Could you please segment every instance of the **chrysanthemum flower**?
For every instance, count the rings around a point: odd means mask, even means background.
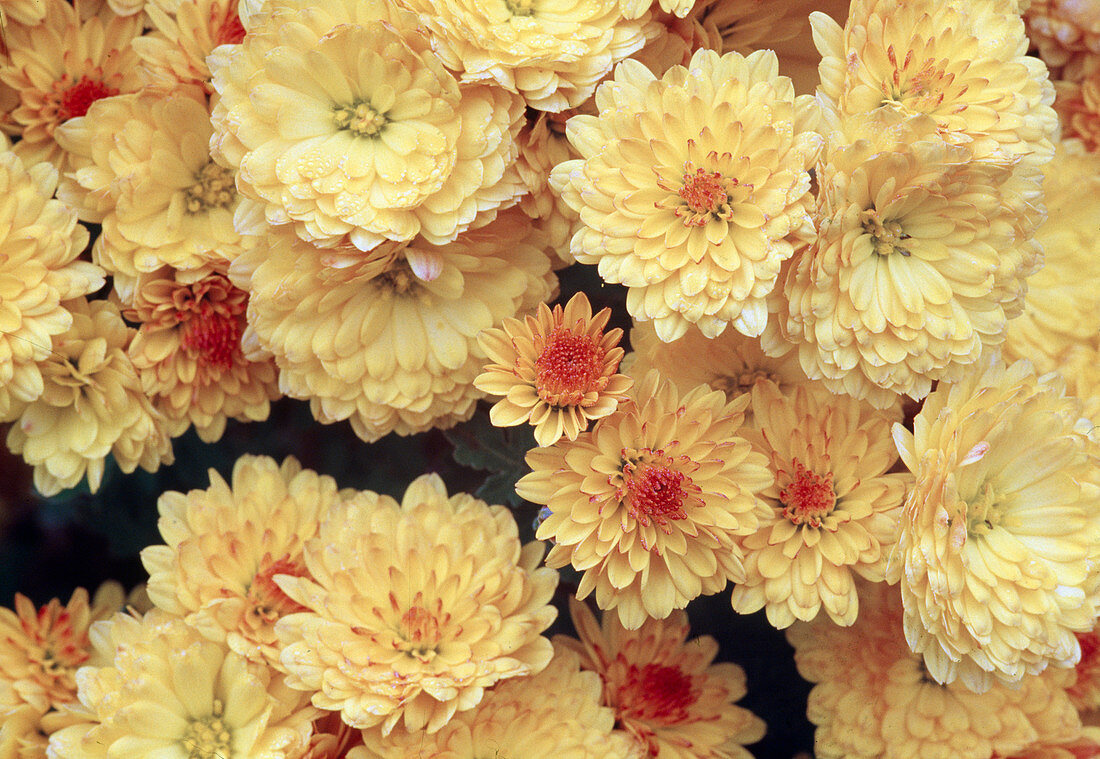
[[[209,92],[213,91],[210,81],[211,75],[205,58],[219,45],[240,43],[246,33],[237,13],[237,0],[149,0],[144,8],[155,31],[134,40],[133,46],[149,79],[154,83],[174,87],[181,83],[201,85]]]
[[[560,636],[555,640],[553,657],[548,666],[537,675],[510,679],[488,690],[479,704],[468,711],[459,712],[439,731],[431,734],[395,731],[386,736],[376,730],[364,732],[365,746],[351,750],[347,759],[405,759],[409,757],[430,757],[438,759],[455,759],[472,756],[503,759],[515,756],[525,759],[641,759],[629,737],[615,727],[614,713],[601,702],[601,683],[594,673],[582,670],[577,654],[561,645]]]
[[[143,32],[141,15],[119,18],[106,5],[87,0],[71,3],[64,0],[40,0],[45,12],[44,21],[33,26],[10,24],[6,37],[10,53],[0,64],[0,80],[19,93],[19,105],[11,115],[13,122],[21,128],[21,139],[13,148],[28,165],[47,160],[63,173],[69,170],[67,155],[54,139],[54,130],[69,119],[84,115],[92,103],[101,98],[138,90],[142,85],[137,56],[130,43]]]
[[[77,260],[89,240],[87,230],[77,223],[75,213],[52,197],[57,184],[57,172],[46,164],[40,164],[27,171],[12,151],[2,150],[0,154],[0,190],[5,200],[0,212],[0,226],[5,232],[0,238],[0,418],[10,419],[12,403],[32,402],[44,391],[44,384],[39,364],[48,357],[53,337],[61,334],[72,326],[72,316],[63,301],[84,296],[102,287],[104,281],[103,270],[89,262]]]
[[[1081,649],[1081,657],[1075,667],[1075,678],[1073,683],[1067,690],[1074,705],[1081,713],[1100,709],[1100,624],[1091,630],[1076,635]]]
[[[752,613],[764,607],[770,624],[782,629],[799,620],[810,621],[823,611],[837,624],[851,625],[859,612],[855,576],[878,582],[883,581],[886,562],[895,540],[902,501],[911,475],[886,473],[898,461],[889,426],[899,417],[874,410],[847,396],[836,396],[820,388],[796,387],[785,396],[772,381],[760,381],[752,389],[753,425],[745,434],[756,449],[768,457],[776,476],[774,484],[759,494],[769,508],[756,531],[738,540],[745,557],[746,580],[733,588],[732,605],[738,613]]]
[[[153,472],[163,463],[171,463],[173,458],[163,416],[155,410],[143,392],[135,369],[126,351],[135,331],[124,325],[117,306],[108,301],[87,302],[81,299],[64,303],[73,316],[72,328],[53,338],[51,351],[40,364],[45,389],[34,402],[16,404],[10,416],[15,422],[7,434],[7,446],[34,468],[34,485],[45,496],[76,485],[85,475],[93,493],[101,483],[106,456],[111,454],[123,472],[131,472],[138,466]]]
[[[1088,342],[1071,346],[1059,359],[1057,370],[1066,380],[1068,394],[1078,398],[1082,404],[1082,415],[1091,420],[1095,424],[1100,425],[1100,335]]]
[[[1024,14],[1028,36],[1032,44],[1038,47],[1042,59],[1051,67],[1062,66],[1078,53],[1100,53],[1100,6],[1086,0],[1031,0]]]
[[[1026,678],[1015,688],[997,682],[987,693],[974,693],[959,683],[941,685],[930,679],[918,655],[908,649],[902,631],[900,598],[895,588],[878,583],[861,585],[861,612],[853,627],[839,627],[820,616],[812,623],[796,623],[786,633],[795,650],[795,661],[801,675],[815,684],[809,695],[807,715],[817,727],[814,744],[818,759],[985,759],[992,756],[1008,756],[1038,741],[1067,741],[1076,738],[1081,724],[1064,688],[1069,672],[1058,670]]]
[[[141,559],[150,576],[147,593],[159,608],[180,616],[214,642],[226,641],[230,649],[252,661],[269,664],[281,669],[274,625],[281,617],[305,608],[285,595],[274,582],[275,575],[308,576],[302,554],[303,545],[316,534],[323,516],[338,503],[352,497],[351,492],[338,491],[333,479],[302,468],[296,459],[288,458],[280,465],[269,457],[241,456],[234,465],[230,484],[211,469],[209,489],[167,493],[158,500],[159,526],[167,545],[144,548]]]
[[[1080,139],[1090,151],[1100,151],[1100,55],[1090,55],[1084,58],[1073,79],[1056,82],[1057,96],[1055,105],[1061,120],[1063,137]]]
[[[212,116],[215,132],[213,144],[224,162],[236,170],[238,190],[263,203],[269,224],[289,224],[300,238],[329,248],[347,240],[364,252],[385,240],[406,241],[420,235],[436,244],[452,241],[459,233],[490,221],[497,209],[514,204],[526,190],[514,167],[518,149],[514,140],[523,122],[523,100],[497,87],[474,84],[462,86],[443,67],[413,15],[382,0],[355,2],[348,0],[273,0],[250,22],[249,33],[240,45],[224,47],[209,59],[219,97]]]
[[[555,259],[555,268],[572,264],[575,260],[569,250],[569,240],[580,227],[579,215],[562,200],[561,196],[550,189],[549,180],[552,169],[557,164],[580,156],[565,137],[566,122],[574,111],[557,113],[540,112],[529,120],[517,138],[519,153],[515,167],[529,192],[520,199],[519,206],[547,236],[546,244]]]
[[[7,19],[21,25],[29,27],[38,24],[45,18],[47,10],[45,4],[36,0],[5,0],[3,7]]]
[[[901,581],[906,637],[937,683],[958,680],[976,692],[988,689],[995,678],[1010,683],[1049,667],[1072,667],[1082,654],[1074,633],[1092,630],[1097,616],[1100,549],[1100,466],[1095,445],[1079,424],[1080,405],[1066,396],[1054,375],[1036,378],[1029,364],[1022,360],[1009,367],[986,361],[961,382],[940,385],[925,401],[911,433],[896,425],[893,433],[902,459],[917,479],[904,505],[897,550],[891,558],[891,582]]]
[[[269,414],[269,401],[279,397],[275,364],[272,360],[250,361],[244,355],[240,341],[246,325],[247,294],[232,285],[223,272],[213,266],[187,272],[167,268],[139,276],[133,288],[133,303],[123,312],[127,319],[140,325],[127,350],[140,376],[143,389],[166,418],[169,435],[176,437],[193,425],[202,440],[213,443],[221,437],[229,417],[242,421],[263,421]]]
[[[1039,264],[1039,249],[1030,236],[1030,220],[1005,193],[1012,166],[977,160],[969,148],[947,143],[933,121],[922,116],[903,120],[891,111],[882,108],[855,127],[852,143],[832,149],[816,175],[820,184],[818,236],[812,245],[793,259],[785,276],[781,297],[772,298],[778,316],[770,320],[763,347],[771,354],[782,354],[795,345],[804,371],[834,391],[865,399],[883,409],[903,394],[920,400],[936,380],[959,380],[984,352],[1003,341],[1007,319],[1022,308],[1024,280]]]
[[[324,712],[322,716],[315,720],[308,750],[302,755],[301,759],[347,759],[352,748],[362,745],[362,731],[353,728],[342,720],[340,712]]]
[[[765,733],[765,722],[734,702],[746,694],[745,672],[736,663],[712,663],[719,650],[716,640],[706,635],[687,641],[690,627],[685,612],[676,611],[666,620],[649,619],[636,631],[627,631],[614,614],[603,614],[601,625],[585,604],[570,598],[570,610],[580,641],[557,635],[554,642],[580,654],[582,669],[597,671],[603,683],[603,703],[614,709],[617,725],[631,735],[645,756],[669,759],[752,759],[744,745],[759,741]]]
[[[358,436],[371,442],[393,431],[405,435],[454,424],[471,416],[480,393],[472,384],[486,362],[475,335],[548,299],[554,279],[540,238],[521,211],[509,210],[485,227],[465,233],[449,245],[433,246],[420,239],[409,244],[387,243],[365,255],[351,246],[322,250],[287,235],[271,235],[233,263],[229,272],[236,284],[249,292],[248,330],[263,349],[273,354],[280,370],[280,388],[289,396],[311,400],[314,416],[325,424],[349,418]]]
[[[617,413],[603,419],[573,442],[529,450],[526,459],[533,471],[520,479],[515,488],[522,498],[548,507],[552,513],[538,528],[537,538],[555,541],[545,561],[551,568],[571,564],[583,574],[576,597],[583,599],[594,590],[599,608],[616,610],[625,628],[638,629],[647,617],[664,618],[699,595],[719,592],[729,580],[744,581],[742,557],[734,537],[754,531],[762,505],[756,495],[773,481],[762,454],[753,452],[740,432],[749,396],[728,403],[725,394],[702,385],[682,396],[654,370],[639,383]]]
[[[155,756],[231,759],[290,759],[300,756],[308,744],[312,720],[317,714],[303,695],[289,689],[268,667],[251,663],[224,646],[206,639],[182,621],[155,609],[140,618],[120,613],[97,628],[94,642],[99,665],[82,668],[77,677],[83,722],[58,731],[50,738],[49,755],[58,759],[144,759]]]
[[[314,706],[341,711],[345,722],[357,728],[377,727],[387,736],[401,720],[409,731],[436,732],[456,714],[477,706],[487,689],[500,681],[541,672],[552,656],[551,643],[541,635],[557,614],[549,603],[558,579],[556,571],[538,567],[544,549],[536,541],[521,547],[515,522],[506,507],[488,505],[462,492],[449,498],[438,475],[424,475],[410,484],[401,502],[372,493],[331,506],[316,536],[304,545],[304,562],[311,578],[278,574],[274,581],[289,598],[309,610],[285,616],[275,625],[290,686],[311,693]]]
[[[800,127],[809,101],[795,99],[789,80],[778,75],[775,55],[765,50],[747,56],[700,50],[686,68],[675,66],[658,79],[640,63],[625,61],[595,95],[600,116],[575,115],[567,124],[567,137],[583,157],[557,165],[551,175],[551,185],[580,216],[585,227],[572,238],[571,252],[582,263],[598,264],[603,280],[628,286],[627,308],[638,321],[654,320],[660,339],[671,342],[696,323],[709,338],[719,335],[729,323],[746,335],[759,336],[768,317],[764,297],[773,289],[781,264],[811,230],[808,168],[816,155],[820,137]]]
[[[231,171],[212,162],[208,145],[212,130],[201,89],[183,86],[167,91],[152,87],[139,93],[111,98],[94,104],[84,118],[73,120],[58,130],[58,141],[70,151],[75,170],[62,190],[62,198],[76,205],[82,218],[103,223],[103,230],[92,253],[109,271],[132,276],[170,266],[180,269],[197,269],[209,263],[227,263],[242,252],[247,242],[234,229],[233,216],[239,201]]]
[[[490,419],[495,426],[512,426],[528,422],[534,426],[535,441],[541,446],[549,446],[564,436],[573,441],[588,427],[588,422],[612,414],[634,382],[625,375],[616,373],[624,351],[618,344],[623,332],[619,328],[603,331],[612,312],[607,307],[593,317],[587,297],[581,292],[573,296],[563,309],[560,304],[551,309],[545,304],[539,304],[537,314],[523,320],[505,319],[500,327],[482,331],[477,340],[490,361],[474,382],[475,387],[501,399],[490,409]]]
[[[539,0],[510,0],[502,5],[489,6],[477,0],[448,0],[440,4],[426,0],[400,0],[401,4],[413,11],[428,31],[434,49],[446,67],[460,74],[461,81],[493,83],[518,94],[534,109],[556,112],[578,106],[591,96],[600,80],[612,71],[613,66],[636,51],[659,31],[645,9],[626,18],[621,0],[595,0],[591,2],[543,2]]]

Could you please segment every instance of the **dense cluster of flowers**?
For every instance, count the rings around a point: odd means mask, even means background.
[[[280,396],[306,401],[318,424],[345,422],[366,443],[466,422],[484,399],[492,426],[532,428],[515,495],[542,509],[531,542],[506,507],[449,490],[438,475],[399,472],[404,497],[347,489],[297,462],[245,455],[206,488],[163,494],[158,503],[163,543],[142,550],[148,585],[129,599],[114,585],[35,608],[24,596],[0,613],[0,757],[294,759],[410,757],[747,759],[765,721],[737,703],[752,684],[707,635],[690,639],[685,606],[729,587],[728,612],[760,615],[795,646],[820,759],[1090,757],[1100,749],[1100,532],[1100,14],[1091,2],[1041,0],[4,0],[0,12],[0,260],[0,422],[42,496],[102,483],[110,459],[125,473],[173,462],[173,440],[189,431],[213,444],[232,421],[264,421]],[[625,301],[626,315],[593,308],[595,290],[559,299],[559,270],[588,266]],[[577,637],[546,634],[567,602]]]

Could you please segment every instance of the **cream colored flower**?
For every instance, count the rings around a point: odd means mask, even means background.
[[[748,710],[733,703],[746,694],[745,672],[736,663],[712,663],[718,652],[718,643],[708,635],[688,640],[689,626],[686,613],[678,610],[665,620],[649,619],[636,631],[625,630],[616,615],[604,614],[601,625],[585,604],[570,598],[570,612],[580,640],[556,635],[554,643],[580,653],[582,669],[597,671],[603,683],[603,703],[614,710],[617,725],[631,735],[644,756],[672,759],[752,759],[744,745],[759,741],[765,733],[765,723]]]
[[[72,328],[53,338],[51,351],[40,365],[45,390],[34,402],[17,404],[10,416],[15,422],[6,435],[8,447],[34,468],[35,487],[44,495],[54,495],[86,478],[92,492],[99,488],[107,455],[112,455],[123,472],[131,472],[139,465],[147,471],[155,471],[161,463],[172,463],[173,457],[163,418],[142,392],[137,372],[125,351],[135,331],[124,324],[117,308],[112,302],[75,300],[64,303],[73,316]]]
[[[514,204],[525,191],[514,165],[518,150],[514,140],[522,124],[523,100],[499,88],[475,84],[461,86],[439,61],[413,15],[382,0],[358,3],[351,0],[272,0],[252,21],[241,45],[221,47],[209,60],[218,97],[212,116],[215,133],[212,144],[221,160],[236,171],[239,191],[263,203],[268,223],[292,226],[298,237],[328,248],[347,241],[365,252],[386,240],[407,241],[420,235],[437,245],[452,241],[462,232],[490,221],[498,209]]]
[[[734,539],[756,529],[761,505],[756,495],[773,481],[762,454],[753,452],[740,433],[748,396],[728,403],[724,394],[703,385],[681,396],[671,383],[652,372],[639,382],[617,413],[602,419],[573,442],[559,441],[554,446],[529,450],[526,459],[533,471],[520,479],[515,488],[522,498],[548,507],[551,513],[538,527],[537,538],[554,542],[545,562],[553,568],[571,564],[583,574],[576,597],[583,599],[594,591],[599,608],[616,611],[626,629],[638,629],[648,616],[663,619],[699,595],[717,593],[730,581],[744,581],[741,552]]]
[[[95,639],[97,665],[83,668],[77,678],[84,722],[58,730],[50,739],[49,756],[58,759],[146,759],[153,757],[205,757],[223,759],[293,759],[306,749],[316,711],[304,696],[288,689],[278,676],[265,666],[253,664],[223,646],[208,640],[180,620],[156,609],[139,618],[121,613],[96,628]]]
[[[1054,374],[1038,378],[1023,360],[1009,367],[987,361],[959,383],[941,384],[926,400],[915,420],[913,434],[895,425],[895,440],[902,459],[917,479],[905,502],[896,552],[891,559],[891,582],[901,581],[906,638],[937,682],[959,681],[976,692],[988,689],[995,680],[1011,683],[1051,666],[1069,668],[1078,662],[1082,652],[1074,633],[1092,630],[1096,620],[1100,577],[1095,568],[1100,555],[1100,468],[1095,442],[1088,440],[1077,400],[1067,398]]]
[[[549,185],[550,172],[557,163],[580,157],[565,136],[567,119],[581,110],[556,113],[540,112],[528,121],[517,137],[519,151],[516,168],[529,193],[520,198],[519,206],[547,236],[547,247],[554,259],[556,269],[576,262],[569,250],[569,240],[580,227],[579,215],[564,202],[559,194],[552,191]],[[586,104],[592,104],[591,98]]]
[[[358,436],[371,442],[391,432],[407,435],[469,419],[481,394],[472,384],[486,362],[475,335],[548,299],[554,279],[539,236],[519,210],[509,210],[485,227],[465,233],[452,243],[437,247],[419,239],[409,244],[387,243],[365,255],[351,246],[322,250],[286,235],[270,234],[231,266],[230,275],[238,286],[249,291],[248,328],[243,338],[273,355],[280,370],[280,388],[289,396],[310,400],[315,418],[325,423],[349,419]]]
[[[764,50],[746,57],[700,50],[686,67],[672,67],[660,80],[638,62],[624,62],[596,94],[599,117],[576,115],[567,123],[567,136],[583,157],[556,165],[550,184],[581,217],[585,227],[572,238],[571,252],[582,263],[598,264],[603,280],[628,286],[627,308],[638,321],[654,320],[660,339],[671,342],[695,324],[709,337],[717,336],[731,323],[743,334],[759,336],[768,317],[764,297],[774,288],[780,266],[812,231],[808,169],[816,154],[820,138],[802,128],[810,101],[795,98],[788,79],[778,76],[775,55]]]
[[[274,625],[283,616],[306,609],[285,595],[274,581],[276,575],[309,576],[302,555],[303,545],[316,534],[322,519],[331,508],[353,497],[352,491],[338,491],[333,479],[302,468],[296,459],[288,458],[280,465],[269,457],[243,456],[235,462],[229,484],[211,469],[209,489],[167,493],[158,500],[159,526],[167,545],[146,547],[140,554],[150,576],[147,593],[158,607],[183,618],[210,640],[227,643],[231,650],[249,660],[282,669]]]
[[[1082,415],[1091,420],[1095,425],[1100,425],[1100,336],[1085,343],[1072,346],[1059,358],[1058,371],[1066,380],[1068,394],[1078,398],[1082,404]]]
[[[141,64],[149,80],[156,84],[175,88],[181,83],[202,85],[210,93],[213,89],[210,83],[211,75],[205,58],[217,47],[226,44],[239,44],[246,33],[237,13],[237,0],[147,0],[145,10],[154,31],[134,40],[133,46],[141,60]]]
[[[412,482],[400,502],[367,491],[362,497],[331,506],[317,534],[304,545],[304,562],[311,578],[279,574],[274,580],[286,595],[309,610],[282,617],[275,625],[290,686],[311,693],[314,706],[341,711],[345,722],[357,728],[377,727],[385,737],[402,721],[409,731],[437,732],[457,714],[476,707],[489,687],[503,680],[535,674],[545,668],[552,655],[550,641],[541,635],[557,614],[549,602],[558,580],[556,571],[538,567],[544,548],[535,542],[522,546],[510,511],[461,493],[449,497],[438,475],[425,475]]]

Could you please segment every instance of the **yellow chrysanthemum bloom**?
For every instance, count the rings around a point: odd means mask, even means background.
[[[143,32],[141,15],[123,18],[115,15],[106,4],[90,0],[40,0],[45,12],[44,21],[33,26],[10,24],[5,38],[11,54],[0,60],[0,81],[18,92],[19,103],[11,115],[13,123],[20,129],[21,139],[13,148],[28,165],[42,161],[49,161],[63,174],[70,169],[67,154],[55,140],[54,130],[69,119],[84,115],[92,103],[102,98],[138,90],[143,84],[136,54],[130,43]]]
[[[1082,415],[1091,420],[1095,425],[1100,425],[1100,334],[1089,342],[1071,346],[1059,359],[1057,370],[1066,379],[1068,393],[1082,401]]]
[[[709,338],[719,335],[730,322],[743,334],[759,336],[767,319],[766,295],[773,289],[781,264],[812,231],[808,168],[815,157],[821,138],[801,128],[812,101],[795,98],[789,80],[778,75],[775,54],[763,50],[746,57],[700,50],[686,67],[675,66],[658,79],[639,62],[625,61],[595,94],[600,116],[575,115],[567,124],[567,137],[583,157],[554,167],[550,184],[581,217],[584,227],[572,239],[571,252],[582,263],[597,264],[603,280],[628,286],[627,308],[638,321],[653,320],[661,340],[673,341],[695,323]]]
[[[575,111],[567,111],[559,113],[539,112],[527,121],[517,138],[519,149],[516,168],[529,193],[520,198],[519,206],[547,236],[547,248],[554,257],[555,269],[575,263],[569,249],[569,240],[580,227],[580,217],[549,186],[550,173],[557,163],[580,157],[565,136],[566,122]]]
[[[219,98],[212,113],[215,151],[237,172],[238,190],[263,203],[268,224],[292,226],[297,236],[327,248],[348,241],[364,252],[387,240],[406,241],[420,235],[438,245],[451,241],[462,232],[490,221],[497,209],[514,204],[526,190],[514,166],[518,150],[514,140],[523,122],[523,100],[497,87],[474,84],[462,86],[445,70],[414,15],[382,0],[271,0],[251,22],[242,44],[223,47],[208,59]]]
[[[127,350],[141,379],[143,389],[166,418],[168,431],[172,438],[183,434],[192,424],[204,443],[219,440],[229,418],[245,421],[262,421],[268,417],[270,401],[279,397],[276,366],[271,359],[252,361],[246,358],[240,341],[246,325],[247,294],[231,284],[221,268],[206,267],[188,272],[167,268],[139,276],[133,288],[133,301],[123,316],[140,326]]]
[[[144,759],[154,756],[232,759],[297,759],[306,748],[316,710],[308,705],[308,698],[288,688],[268,667],[251,663],[224,646],[208,640],[179,619],[155,609],[140,618],[121,613],[96,628],[94,638],[97,666],[83,667],[78,676],[82,723],[58,730],[50,739],[49,756],[58,759]]]
[[[247,243],[234,228],[233,216],[239,201],[231,171],[213,162],[208,148],[212,130],[201,89],[181,86],[171,91],[151,87],[139,93],[106,99],[93,105],[85,118],[74,119],[58,130],[58,141],[70,151],[75,169],[60,196],[75,205],[83,219],[102,222],[104,228],[92,251],[96,260],[111,272],[132,277],[168,266],[180,269],[197,269],[209,263],[226,264],[242,252]]]
[[[590,422],[613,413],[633,383],[632,379],[616,372],[625,350],[617,346],[623,334],[620,328],[604,331],[611,314],[610,307],[593,316],[587,296],[579,291],[563,308],[559,303],[552,311],[545,303],[539,304],[537,314],[523,320],[505,319],[501,327],[482,331],[477,342],[490,361],[473,385],[499,399],[489,411],[493,425],[504,427],[531,422],[538,446],[550,446],[563,436],[574,441]]]
[[[901,581],[906,637],[937,683],[959,681],[975,691],[987,690],[995,679],[1011,683],[1049,667],[1072,667],[1082,655],[1075,633],[1093,629],[1100,599],[1100,460],[1095,443],[1087,437],[1077,400],[1067,397],[1054,374],[1036,378],[1028,362],[1020,361],[1007,368],[1001,363],[985,362],[961,382],[941,384],[925,401],[911,433],[895,424],[894,436],[901,458],[917,479],[905,502],[897,547],[891,559],[890,581]]]
[[[414,12],[428,31],[433,49],[446,67],[459,73],[461,82],[493,83],[522,96],[529,108],[557,112],[580,105],[591,96],[599,82],[612,71],[613,66],[638,50],[659,31],[645,9],[626,18],[621,0],[595,0],[588,2],[541,0],[510,0],[501,4],[490,4],[477,0],[447,0],[441,3],[428,0],[399,0],[400,4]]]
[[[765,351],[779,355],[796,346],[803,370],[835,392],[850,394],[883,409],[897,402],[899,394],[922,399],[936,380],[958,381],[984,353],[1004,340],[1007,319],[1022,308],[1024,280],[1039,264],[1039,247],[1029,236],[1029,223],[1006,192],[1012,165],[976,160],[970,148],[946,142],[933,120],[921,116],[903,120],[888,109],[880,109],[854,126],[852,142],[830,150],[817,175],[820,185],[818,238],[790,263],[781,296],[772,299],[777,314],[764,337]]]
[[[182,617],[212,641],[226,642],[231,650],[249,660],[281,669],[275,623],[283,616],[305,609],[280,591],[273,578],[277,575],[309,576],[303,560],[303,545],[316,534],[323,516],[337,504],[352,497],[351,491],[338,491],[333,479],[302,468],[295,458],[288,458],[280,465],[269,457],[241,456],[234,465],[230,484],[211,469],[209,488],[185,493],[167,492],[158,501],[160,531],[168,545],[145,547],[140,556],[150,576],[147,591],[155,606]]]
[[[230,266],[231,279],[250,294],[246,334],[276,358],[281,390],[292,397],[310,400],[315,418],[325,424],[349,418],[357,435],[372,442],[391,432],[407,435],[469,419],[481,394],[472,384],[486,362],[476,334],[549,298],[554,278],[540,238],[530,227],[529,221],[518,209],[505,212],[487,226],[465,233],[449,245],[435,246],[419,239],[409,244],[387,243],[366,255],[351,246],[322,250],[288,235],[271,234]]]
[[[548,507],[552,513],[538,528],[537,538],[554,542],[545,562],[553,568],[571,564],[583,574],[576,597],[583,599],[595,590],[598,607],[605,610],[615,609],[626,629],[638,629],[647,617],[665,618],[697,596],[721,591],[729,580],[744,581],[743,559],[734,539],[756,529],[762,504],[756,496],[774,480],[762,455],[753,451],[741,432],[748,395],[728,403],[725,394],[701,385],[681,397],[673,385],[653,370],[633,388],[629,401],[572,442],[560,441],[552,447],[529,450],[526,461],[533,471],[518,481],[516,491],[523,498]]]
[[[900,600],[896,589],[880,583],[861,585],[861,612],[853,627],[839,627],[820,616],[812,623],[797,623],[787,631],[800,675],[815,684],[809,695],[807,715],[816,726],[814,746],[817,759],[981,759],[1010,756],[1037,741],[1061,742],[1076,738],[1082,726],[1064,688],[1071,674],[1057,669],[1039,676],[1028,676],[1014,688],[1001,683],[978,695],[957,682],[942,686],[931,679],[918,656],[909,650],[902,632]]]
[[[671,759],[753,759],[744,746],[762,739],[766,724],[748,710],[733,703],[747,694],[745,673],[734,663],[713,663],[719,644],[709,635],[687,640],[690,629],[686,613],[678,610],[665,620],[649,619],[636,631],[625,630],[615,614],[603,614],[601,625],[586,605],[570,598],[570,612],[580,640],[556,635],[554,643],[581,654],[581,668],[597,672],[603,683],[603,703],[614,710],[617,725],[632,736],[643,756]]]
[[[290,686],[311,693],[314,706],[341,711],[345,722],[357,728],[377,727],[386,736],[402,721],[409,731],[437,732],[456,714],[476,707],[489,687],[502,680],[534,674],[544,669],[552,656],[551,642],[541,634],[555,619],[556,611],[549,603],[558,580],[556,571],[538,567],[544,549],[537,541],[521,546],[515,521],[504,506],[490,506],[462,492],[449,497],[438,475],[424,475],[409,485],[400,504],[390,497],[368,492],[330,507],[316,536],[304,544],[304,563],[312,579],[279,574],[274,580],[286,595],[309,610],[285,616],[275,625]]]
[[[537,675],[511,679],[487,690],[483,699],[472,709],[457,713],[442,729],[434,733],[396,731],[386,736],[377,730],[364,731],[365,745],[348,753],[347,759],[407,759],[411,757],[430,759],[457,759],[464,757],[543,759],[641,759],[627,734],[615,728],[615,715],[601,700],[601,682],[595,674],[581,669],[578,654],[560,645],[560,636],[555,640],[553,660]]]
[[[208,93],[212,92],[211,75],[206,59],[215,48],[224,44],[239,44],[243,39],[245,30],[238,16],[236,0],[149,0],[144,7],[154,31],[136,39],[133,45],[150,82],[177,88],[180,83],[203,86]]]
[[[64,304],[74,317],[71,329],[53,338],[51,351],[40,364],[45,387],[36,401],[16,404],[9,417],[15,421],[6,435],[9,448],[34,468],[34,485],[44,495],[53,495],[76,484],[86,476],[91,492],[97,490],[103,475],[106,456],[112,455],[122,471],[130,473],[139,465],[147,471],[155,471],[161,463],[172,463],[173,457],[164,419],[141,390],[140,380],[126,350],[135,331],[127,327],[113,302],[79,300]]]
[[[848,396],[836,396],[821,388],[796,387],[786,396],[772,381],[759,381],[752,389],[753,424],[746,436],[770,461],[776,476],[774,484],[759,494],[769,508],[756,531],[738,540],[744,555],[746,580],[734,587],[731,600],[734,611],[749,614],[764,607],[769,623],[782,630],[797,620],[810,621],[823,611],[838,625],[851,625],[859,614],[855,576],[878,582],[883,581],[887,557],[895,542],[902,503],[911,475],[888,472],[898,460],[889,425],[900,416],[875,410]]]
[[[5,232],[0,238],[0,419],[10,420],[13,404],[32,402],[43,393],[44,385],[40,364],[49,357],[52,339],[72,327],[72,315],[63,302],[90,294],[104,285],[104,271],[95,265],[78,259],[89,239],[87,230],[77,223],[75,214],[62,203],[52,198],[58,179],[57,171],[44,162],[26,170],[17,156],[9,150],[0,150],[0,190],[5,200],[0,212],[0,228]]]

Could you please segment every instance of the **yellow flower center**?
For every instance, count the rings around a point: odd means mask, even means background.
[[[187,752],[188,759],[232,759],[231,745],[232,735],[222,720],[224,708],[220,701],[215,700],[212,714],[192,721],[179,741]]]
[[[995,509],[996,497],[991,483],[987,482],[980,491],[975,499],[967,503],[967,532],[968,536],[982,535],[990,532],[999,524],[1001,516],[999,510]]]
[[[546,339],[545,345],[535,362],[537,373],[537,391],[540,398],[552,406],[566,406],[580,404],[587,393],[600,390],[608,383],[604,373],[603,362],[606,352],[597,338],[586,334],[577,334],[566,328],[555,328]]]
[[[883,220],[874,207],[863,211],[860,215],[861,224],[865,233],[871,236],[874,252],[882,257],[895,252],[906,257],[910,256],[909,250],[900,243],[910,237],[904,232],[901,225],[897,220]]]
[[[690,707],[697,701],[698,694],[693,688],[692,679],[678,667],[647,664],[641,669],[631,663],[618,690],[617,699],[621,716],[626,719],[668,725],[685,723],[688,719]]]
[[[534,14],[534,0],[505,0],[505,5],[511,15],[516,16],[529,16]]]
[[[783,515],[796,525],[806,524],[817,529],[822,526],[822,518],[829,514],[835,506],[836,498],[833,486],[833,476],[831,472],[821,476],[805,468],[796,457],[792,462],[794,467],[793,476],[781,471],[781,475],[789,476],[789,483],[779,494],[779,500],[784,506]]]
[[[622,450],[622,486],[617,489],[617,496],[625,505],[629,514],[645,527],[655,522],[665,534],[671,533],[670,521],[684,519],[688,516],[685,508],[701,491],[688,474],[673,465],[677,462],[662,449],[643,448],[638,450],[626,449]]]
[[[892,103],[904,106],[916,112],[931,112],[941,105],[945,97],[945,92],[954,81],[954,74],[947,73],[946,68],[949,60],[928,58],[918,62],[914,59],[912,50],[907,51],[904,59],[899,63],[894,46],[890,45],[887,49],[887,56],[893,68],[890,81],[883,84],[885,98],[884,103]],[[966,91],[964,87],[958,94]]]
[[[214,208],[227,208],[234,202],[236,195],[233,172],[217,164],[211,160],[206,163],[195,176],[195,183],[185,190],[185,208],[188,214],[198,214]]]
[[[361,102],[355,104],[333,108],[333,120],[338,129],[347,130],[357,137],[371,138],[376,137],[387,122],[385,115],[377,112],[369,103]]]

